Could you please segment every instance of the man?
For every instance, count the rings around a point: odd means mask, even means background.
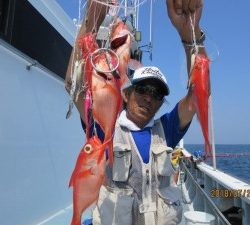
[[[123,97],[126,107],[121,113],[117,121],[114,134],[114,162],[112,168],[108,166],[106,170],[106,183],[101,188],[97,205],[93,213],[93,224],[112,225],[112,224],[127,225],[173,225],[178,224],[181,220],[182,215],[181,198],[179,191],[174,182],[173,176],[176,172],[176,167],[170,162],[174,158],[173,149],[186,132],[195,113],[194,109],[189,108],[192,92],[191,88],[185,97],[180,100],[180,101],[170,113],[164,115],[158,120],[154,121],[154,115],[165,101],[166,96],[170,93],[166,78],[157,67],[144,67],[136,70],[130,83],[123,87]],[[172,23],[177,30],[183,43],[187,59],[187,69],[190,70],[190,63],[193,46],[192,31],[190,21],[190,15],[195,15],[194,33],[198,43],[200,46],[198,50],[200,54],[206,54],[203,45],[204,35],[200,29],[199,24],[202,8],[202,0],[166,0],[169,17]],[[85,26],[82,26],[80,34],[90,31],[97,30],[105,15],[105,7],[101,11],[101,7],[97,2],[92,2],[89,6],[89,12],[99,7],[100,12],[99,20],[91,17],[91,13],[87,14]],[[80,113],[82,120],[84,121],[83,99],[84,95],[82,93],[75,103]],[[68,77],[70,76],[70,62],[66,80],[66,89],[69,90],[70,84]],[[101,131],[98,128],[98,134],[101,135]]]

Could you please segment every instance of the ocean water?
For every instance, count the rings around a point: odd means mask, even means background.
[[[217,169],[218,169],[227,173],[249,184],[250,184],[250,145],[217,145],[215,146],[217,158],[216,159]],[[192,153],[196,150],[203,150],[205,146],[201,145],[194,145],[186,144],[185,147],[190,153]],[[206,163],[210,165],[211,165],[211,159],[207,159]]]

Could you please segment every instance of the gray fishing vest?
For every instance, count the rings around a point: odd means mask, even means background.
[[[172,175],[176,172],[171,163],[171,156],[173,149],[167,146],[163,128],[159,119],[152,128],[151,133],[150,160],[147,164],[144,163],[138,150],[131,133],[127,128],[120,126],[117,122],[114,137],[114,158],[113,167],[107,167],[106,172],[106,182],[101,188],[97,205],[93,213],[93,225],[174,225],[180,223],[182,211],[180,204],[180,191],[174,183]]]

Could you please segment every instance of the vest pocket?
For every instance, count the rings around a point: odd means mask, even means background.
[[[168,204],[165,200],[160,197],[158,199],[158,221],[158,225],[175,225],[180,223],[182,218],[182,213],[183,209],[181,203],[180,205],[180,201],[178,201],[172,204]]]
[[[112,170],[113,181],[118,181],[123,182],[127,181],[129,175],[129,171],[131,164],[131,149],[129,149],[128,145],[120,144],[116,144],[114,147],[114,160]]]
[[[154,155],[154,158],[156,162],[158,174],[162,176],[168,176],[172,175],[175,171],[172,165],[171,161],[172,153],[173,149],[164,145],[157,145],[151,149]]]
[[[102,186],[100,190],[99,197],[96,209],[94,210],[93,219],[93,224],[110,225],[131,225],[132,223],[132,207],[134,198],[132,196],[133,190],[131,189],[116,189]]]

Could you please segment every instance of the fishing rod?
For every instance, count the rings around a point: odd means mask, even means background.
[[[212,160],[215,158],[233,157],[248,157],[250,156],[250,152],[233,153],[218,153],[210,155],[208,155],[206,156],[203,151],[199,150],[197,150],[193,152],[193,156],[197,159],[203,159],[212,158]],[[187,157],[185,158],[191,158],[189,157],[191,156]]]
[[[250,153],[219,153],[215,154],[215,157],[235,157],[248,156],[249,158],[250,154]],[[207,156],[208,158],[213,156]]]

